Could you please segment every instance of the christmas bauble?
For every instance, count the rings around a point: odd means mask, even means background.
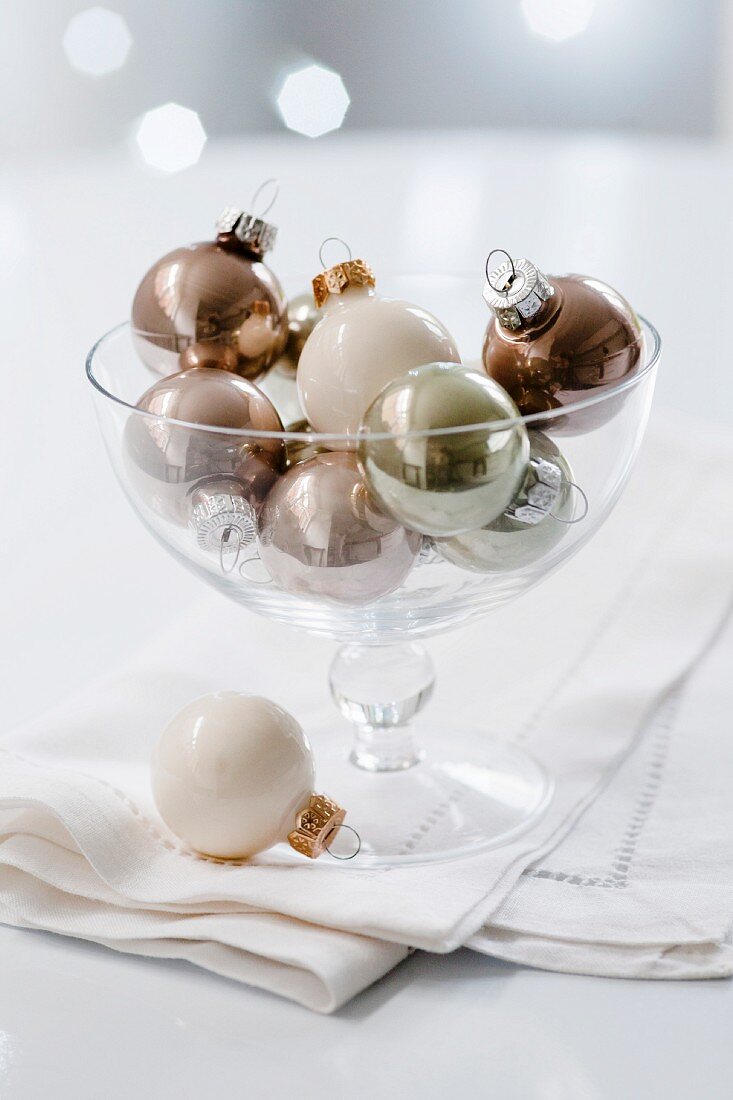
[[[412,367],[435,361],[459,362],[458,350],[451,336],[440,322],[426,310],[403,301],[380,298],[376,293],[372,270],[361,260],[351,260],[326,270],[313,281],[316,302],[323,309],[323,316],[305,343],[300,355],[297,378],[302,407],[311,424],[321,433],[355,435],[367,408],[385,385]],[[354,445],[346,441],[332,441],[333,449],[349,449]]]
[[[370,497],[352,454],[327,453],[296,464],[277,482],[267,497],[258,520],[260,555],[274,582],[291,593],[356,605],[372,602],[395,590],[404,580],[415,562],[421,546],[421,535],[407,530],[384,512]]]
[[[189,703],[170,722],[156,747],[152,767],[152,788],[157,808],[168,827],[198,852],[221,858],[246,858],[285,840],[296,826],[299,811],[307,807],[314,787],[314,763],[311,748],[299,724],[283,708],[264,698],[224,690]]]
[[[288,339],[284,352],[277,364],[293,372],[297,370],[301,352],[307,339],[322,316],[321,310],[316,307],[312,291],[307,291],[290,299],[288,303]]]
[[[386,386],[367,410],[358,449],[359,461],[369,487],[384,509],[402,524],[428,535],[450,535],[472,530],[496,519],[513,499],[525,478],[529,454],[528,434],[521,422],[502,428],[501,422],[518,417],[517,409],[502,388],[477,369],[449,363],[431,363],[411,370]],[[486,425],[458,432],[450,430],[470,425]]]
[[[197,342],[189,345],[179,356],[180,369],[184,370],[197,367],[218,369],[236,373],[239,361],[237,353],[234,348],[220,343],[212,342]]]
[[[204,506],[202,492],[210,498],[228,495],[234,499],[233,511],[240,517],[235,525],[244,531],[253,529],[255,514],[286,462],[283,441],[237,434],[248,430],[282,432],[280,418],[268,398],[249,381],[218,369],[194,368],[159,380],[139,399],[138,408],[149,416],[132,413],[125,426],[123,448],[126,467],[135,488],[145,504],[164,517],[185,524],[191,522],[198,539],[198,524],[212,519],[211,505]],[[206,430],[206,427],[234,429],[232,433]],[[227,503],[214,501],[214,509]]]
[[[575,520],[576,492],[569,464],[555,444],[542,432],[531,430],[529,434],[530,446],[530,461],[524,482],[519,492],[508,508],[496,519],[485,527],[444,539],[436,539],[433,545],[445,560],[470,571],[491,573],[514,570],[538,561],[559,542]]]
[[[168,374],[193,366],[211,366],[234,371],[249,379],[257,378],[281,355],[287,340],[286,300],[279,282],[262,258],[275,241],[275,226],[237,210],[228,207],[217,222],[218,239],[179,248],[161,258],[145,275],[136,292],[132,308],[132,327],[136,346],[143,361],[158,374]]]
[[[288,438],[285,442],[288,464],[291,466],[299,462],[305,461],[317,454],[328,453],[329,449],[315,438],[308,439]],[[296,435],[315,435],[314,430],[307,420],[301,419],[287,425],[286,432]]]
[[[506,389],[523,415],[568,406],[623,381],[639,369],[643,354],[643,337],[639,321],[630,305],[618,292],[598,279],[574,274],[547,278],[527,259],[509,260],[490,274],[483,294],[494,315],[487,328],[483,350],[483,360],[487,373]],[[620,407],[616,401],[603,401],[552,424],[568,431],[582,431],[605,422]]]

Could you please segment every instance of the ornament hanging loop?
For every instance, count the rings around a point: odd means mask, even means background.
[[[319,249],[319,261],[323,269],[326,270],[328,266],[323,258],[323,251],[326,245],[330,242],[337,242],[344,246],[348,254],[347,259],[350,262],[353,258],[352,251],[348,243],[341,238],[335,236],[331,236],[323,240]]]
[[[324,848],[333,859],[344,861],[348,861],[355,858],[361,850],[362,843],[360,834],[351,826],[341,823],[330,830],[324,842]],[[329,841],[341,830],[345,830],[351,832],[356,839],[356,848],[352,853],[345,855],[339,855],[332,851],[329,845]]]
[[[589,510],[589,503],[587,495],[581,487],[575,483],[569,480],[563,479],[563,485],[573,489],[581,498],[583,509],[581,514],[577,516],[574,515],[572,519],[566,519],[559,516],[552,512],[549,513],[555,521],[568,525],[574,525],[584,520],[588,514]]]
[[[225,529],[222,535],[219,548],[219,561],[221,572],[225,574],[231,573],[237,564],[242,546],[242,536],[240,531],[232,525],[228,525]],[[234,552],[234,558],[232,563],[229,567],[225,566],[224,558],[225,552],[230,550]],[[230,547],[230,539],[233,534],[235,538]]]
[[[516,271],[513,258],[509,252],[502,248],[494,248],[488,255],[486,260],[485,269],[486,279],[492,290],[499,294],[508,294],[510,288],[516,277]],[[502,254],[506,256],[511,266],[512,276],[511,283],[503,289],[495,286],[491,281],[490,276],[490,263],[491,259],[494,254]]]
[[[276,178],[269,178],[261,183],[255,191],[250,201],[250,208],[253,216],[262,219],[271,209],[278,197],[280,188],[279,180]],[[255,210],[257,201],[261,194],[267,187],[272,187],[272,195],[268,204],[259,213]]]

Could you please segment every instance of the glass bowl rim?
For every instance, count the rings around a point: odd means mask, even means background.
[[[475,431],[506,431],[520,425],[539,428],[563,417],[572,417],[581,411],[602,403],[635,387],[656,368],[661,354],[662,339],[655,327],[642,314],[637,314],[645,335],[646,360],[642,368],[617,384],[606,387],[586,398],[558,408],[504,419],[472,424],[397,432],[322,433],[314,431],[269,431],[246,428],[231,428],[184,421],[140,409],[105,388],[96,376],[94,367],[104,344],[126,329],[133,330],[129,320],[120,323],[101,336],[93,345],[86,358],[85,369],[88,380],[103,397],[141,417],[170,424],[190,430],[248,439],[282,440],[309,443],[348,443],[351,448],[361,439],[369,438],[373,442],[393,439],[440,437]],[[647,349],[647,339],[652,343]]]

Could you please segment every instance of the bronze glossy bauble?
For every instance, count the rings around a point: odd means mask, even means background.
[[[301,353],[307,339],[322,316],[322,311],[316,307],[312,291],[307,291],[290,299],[288,303],[288,337],[285,350],[278,363],[278,367],[294,373],[297,369]]]
[[[629,303],[611,287],[597,279],[583,275],[543,276],[529,260],[511,260],[491,273],[484,295],[494,314],[487,328],[483,349],[485,371],[509,393],[523,415],[566,407],[623,381],[639,370],[643,354],[643,338],[639,321]],[[609,399],[547,424],[549,430],[558,428],[569,434],[585,431],[606,422],[620,406],[618,401]]]
[[[143,503],[164,517],[186,525],[194,518],[194,509],[205,502],[196,492],[206,485],[211,485],[209,497],[227,495],[240,497],[254,515],[285,465],[286,457],[282,441],[237,434],[246,430],[282,432],[280,419],[269,399],[251,383],[225,371],[207,368],[195,368],[158,380],[138,401],[138,409],[151,415],[131,414],[125,427],[123,454],[134,485]],[[231,428],[233,433],[210,430],[206,428]]]
[[[258,520],[260,555],[274,582],[288,592],[312,598],[322,598],[349,605],[366,604],[385,596],[399,587],[416,561],[422,542],[421,535],[407,530],[386,514],[370,497],[353,455],[341,452],[318,455],[294,466],[278,480],[265,501]]]
[[[145,275],[136,292],[132,308],[132,325],[136,346],[143,361],[156,373],[166,375],[191,366],[213,365],[221,369],[234,370],[244,378],[255,379],[265,372],[281,355],[288,337],[286,300],[282,287],[255,244],[239,240],[234,232],[220,232],[216,241],[198,243],[176,249],[160,259]]]
[[[308,460],[316,455],[329,452],[329,448],[314,439],[307,440],[301,439],[286,439],[285,444],[288,462],[289,466]],[[291,423],[286,426],[286,432],[301,435],[309,434],[315,435],[314,429],[305,418]]]
[[[573,482],[573,475],[568,463],[558,448],[547,435],[532,429],[529,433],[530,447],[530,462],[523,485],[509,508],[488,526],[445,539],[435,539],[433,545],[444,559],[467,570],[483,573],[498,573],[520,569],[539,561],[555,547],[569,530],[569,524],[578,521],[577,509],[587,507]]]
[[[445,536],[475,529],[496,519],[513,499],[525,476],[529,454],[528,434],[521,422],[516,423],[517,409],[503,389],[478,369],[449,363],[430,363],[407,372],[384,387],[365,414],[357,454],[368,485],[383,508],[403,524],[427,535]],[[515,421],[503,429],[502,421]]]

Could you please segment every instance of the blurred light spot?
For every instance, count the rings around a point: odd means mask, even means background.
[[[340,127],[350,103],[350,99],[342,79],[338,73],[313,64],[287,75],[277,98],[278,108],[286,126],[290,129],[310,137],[317,137]]]
[[[521,0],[521,7],[526,22],[530,29],[539,34],[558,42],[575,36],[581,33],[587,28],[595,7],[595,0]]]
[[[177,172],[196,163],[199,159],[207,138],[197,112],[171,102],[147,112],[142,119],[136,133],[136,141],[144,160],[153,167],[166,172]]]
[[[62,45],[71,66],[78,71],[90,76],[99,77],[119,69],[124,65],[132,43],[132,39],[124,18],[119,14],[102,7],[92,7],[77,14],[71,19],[63,36]]]

